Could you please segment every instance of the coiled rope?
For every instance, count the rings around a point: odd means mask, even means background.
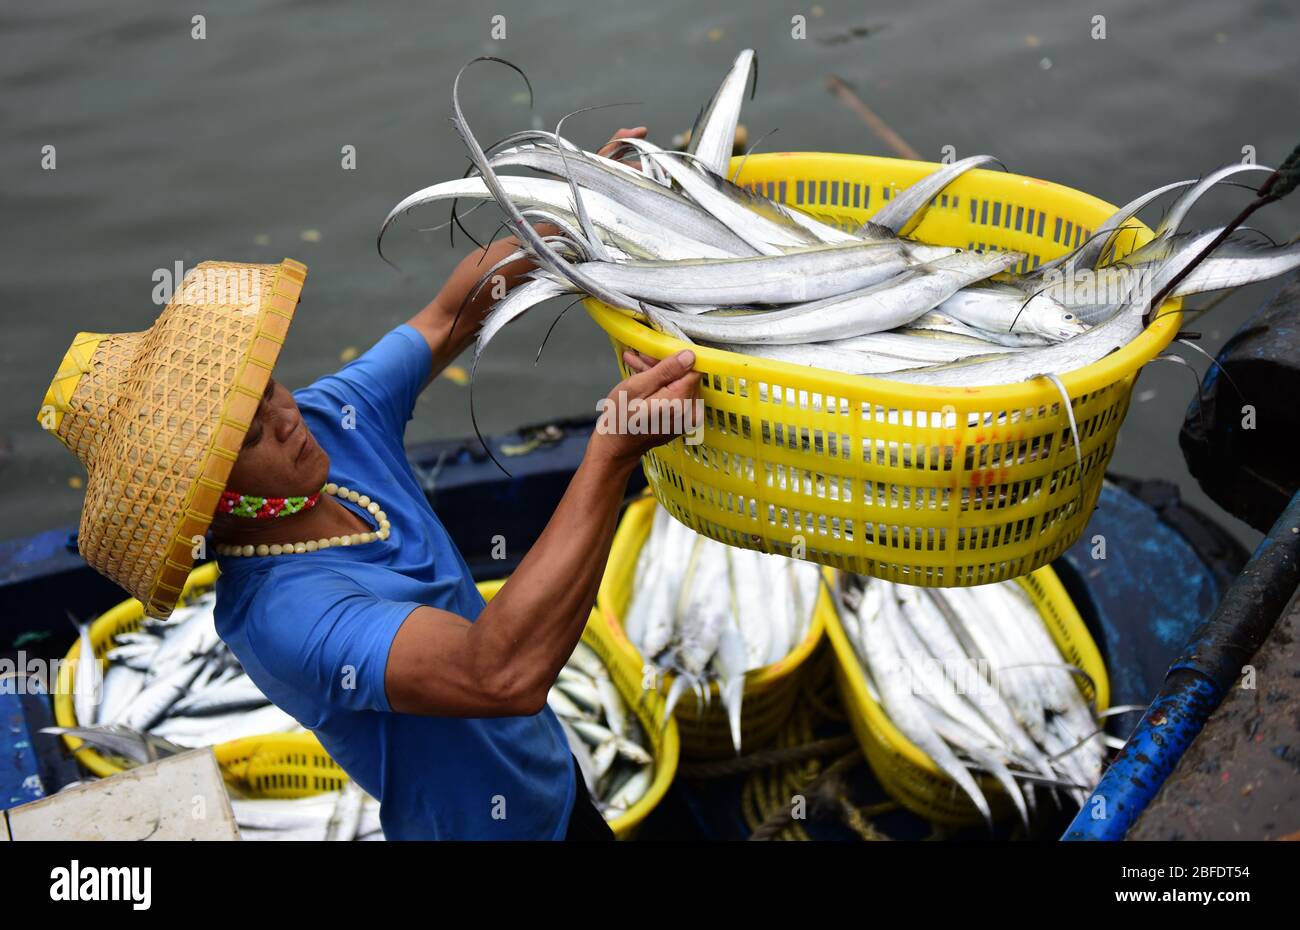
[[[814,730],[821,723],[843,721],[845,717],[834,686],[834,654],[825,644],[811,659],[802,678],[794,709],[776,737],[776,746],[731,762],[710,764],[721,774],[751,773],[741,789],[742,812],[753,841],[787,840],[806,841],[810,839],[803,823],[810,817],[836,817],[863,840],[879,841],[889,839],[870,819],[895,808],[893,801],[858,808],[849,797],[849,774],[863,763],[861,751],[852,735],[815,739]]]

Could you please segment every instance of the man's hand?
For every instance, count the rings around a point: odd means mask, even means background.
[[[634,467],[642,455],[680,435],[692,433],[702,428],[698,386],[701,374],[691,370],[695,357],[693,352],[685,350],[661,361],[629,349],[623,352],[623,361],[634,373],[618,384],[600,404],[601,414],[589,448],[616,465],[628,468]]]
[[[619,147],[620,140],[628,138],[644,139],[648,131],[645,126],[619,129],[611,138],[611,140],[597,151],[598,155],[608,157]],[[628,163],[630,167],[639,168],[639,160]]]

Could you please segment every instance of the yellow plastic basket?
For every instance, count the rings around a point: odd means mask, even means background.
[[[790,715],[807,661],[823,638],[824,631],[836,611],[827,587],[823,585],[808,631],[796,648],[779,662],[746,673],[741,721],[742,751],[750,752],[771,744]],[[638,682],[655,683],[655,673],[624,634],[620,619],[627,609],[633,586],[637,557],[649,534],[654,513],[655,499],[647,496],[630,504],[616,533],[598,595],[597,606],[616,645],[638,671]],[[682,756],[698,760],[717,760],[734,757],[735,751],[725,710],[721,704],[719,687],[712,683],[709,704],[699,707],[689,695],[678,702],[673,714],[680,732]],[[670,689],[675,676],[667,675],[658,685],[664,695]]]
[[[105,654],[112,649],[114,636],[139,630],[145,615],[142,603],[135,597],[116,605],[94,621],[89,632],[91,643],[102,670],[106,665]],[[79,637],[73,644],[60,668],[54,695],[54,714],[57,725],[67,727],[77,726],[74,703],[75,673],[81,649]],[[98,776],[105,777],[124,771],[124,767],[76,737],[64,735],[64,740],[68,748],[89,771]],[[217,562],[211,561],[191,571],[177,606],[183,606],[191,599],[214,588],[218,574]]]
[[[310,731],[247,737],[212,747],[226,780],[248,798],[297,798],[340,789],[349,778]],[[655,762],[654,778],[645,795],[609,825],[618,839],[630,838],[641,822],[662,799],[675,775],[680,751],[677,727],[671,720],[663,727],[663,699],[657,694],[640,689],[640,665],[617,647],[603,618],[594,608],[581,639],[605,662],[613,682],[637,716],[650,740]],[[102,663],[115,635],[138,629],[145,614],[140,600],[130,598],[110,610],[93,623],[90,635],[97,656]],[[76,726],[73,693],[80,640],[73,646],[60,669],[59,686],[55,695],[55,717],[61,726]],[[104,777],[124,770],[122,766],[88,746],[78,739],[64,736],[69,748],[90,771]],[[180,603],[215,586],[217,563],[209,562],[191,572]],[[489,601],[505,581],[479,583],[479,592]]]
[[[1056,557],[1078,538],[1094,505],[1139,368],[1166,347],[1179,327],[1179,302],[1171,301],[1137,339],[1105,359],[1061,377],[1071,399],[1083,456],[1082,488],[1067,414],[1055,385],[1045,380],[982,388],[927,387],[836,373],[695,346],[705,412],[703,443],[689,446],[681,439],[657,448],[642,460],[656,497],[675,517],[700,532],[733,545],[789,555],[799,542],[810,560],[858,573],[921,586],[979,585],[1026,574]],[[994,171],[974,170],[956,180],[908,234],[928,243],[977,249],[1024,251],[1031,269],[1081,243],[1114,208],[1095,197],[1052,183]],[[940,167],[932,163],[839,154],[783,153],[749,157],[739,183],[846,227],[869,218],[891,194]],[[622,373],[621,346],[662,358],[686,346],[590,298],[587,311],[611,337]],[[1134,236],[1120,236],[1117,257],[1150,240],[1150,230],[1143,225]]]
[[[642,667],[636,656],[621,646],[609,621],[598,608],[594,608],[581,638],[604,663],[616,688],[635,714],[650,742],[655,768],[653,780],[645,795],[624,813],[608,822],[617,839],[631,839],[645,818],[663,798],[676,774],[682,743],[676,721],[670,717],[665,720],[665,694],[642,688]]]
[[[897,729],[877,702],[868,693],[865,673],[836,613],[827,621],[827,632],[836,656],[836,684],[853,730],[872,769],[885,791],[903,806],[934,823],[961,826],[983,823],[980,815],[963,792],[929,758]],[[1050,635],[1067,661],[1085,671],[1096,685],[1096,693],[1079,675],[1074,678],[1083,694],[1100,712],[1109,706],[1109,682],[1104,663],[1093,639],[1052,568],[1045,566],[1026,576],[1015,579],[1036,606]],[[1002,788],[988,776],[976,778],[996,816],[1004,816],[1013,810]]]
[[[226,781],[245,798],[299,798],[342,789],[350,779],[346,772],[330,757],[312,732],[297,732],[246,737],[212,747]]]

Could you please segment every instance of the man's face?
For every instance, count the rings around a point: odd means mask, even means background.
[[[240,493],[271,497],[301,496],[317,492],[328,479],[329,457],[310,433],[291,393],[271,378],[227,483],[228,490]]]

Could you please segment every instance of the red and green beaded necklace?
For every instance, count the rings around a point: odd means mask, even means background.
[[[322,490],[305,496],[275,497],[268,497],[223,491],[219,501],[217,512],[250,519],[268,519],[286,516],[310,509],[319,502],[323,488]]]

